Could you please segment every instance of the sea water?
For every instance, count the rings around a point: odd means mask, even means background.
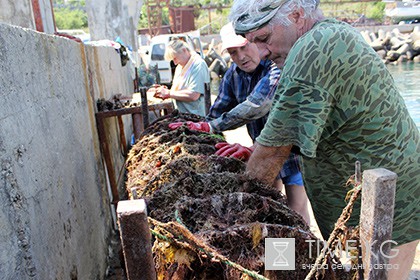
[[[388,64],[387,67],[393,76],[397,86],[399,89],[403,98],[404,98],[407,108],[411,116],[415,122],[420,131],[420,63],[406,62],[408,63],[401,63],[396,65]]]

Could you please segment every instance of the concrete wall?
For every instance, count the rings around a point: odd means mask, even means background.
[[[121,38],[125,45],[131,46],[134,50],[138,50],[137,33],[137,27],[143,2],[143,0],[86,0],[86,8],[88,19],[89,30],[92,40],[99,40],[106,39],[115,40],[118,36]]]
[[[95,123],[96,100],[100,97],[108,98],[117,93],[129,94],[133,90],[129,78],[129,69],[121,66],[119,56],[113,48],[85,46],[65,38],[40,33],[18,27],[0,23],[0,167],[0,279],[103,279],[107,265],[106,260],[112,225],[110,205]],[[107,125],[116,168],[119,172],[124,161],[119,148],[115,121],[110,120]]]
[[[55,29],[55,24],[53,16],[53,10],[52,1],[50,0],[38,0],[39,10],[40,15],[41,17],[43,28],[43,32],[50,34],[54,34],[56,30]]]
[[[11,0],[0,0],[0,22],[6,22],[15,25],[33,29],[36,29],[34,20],[32,10],[31,0],[21,0],[17,1]]]
[[[30,0],[0,0],[0,22],[3,22],[40,31],[51,34],[55,33],[55,28],[53,16],[53,11],[52,7],[51,0],[38,0],[34,1]],[[36,24],[37,20],[39,25],[38,30]],[[36,5],[32,5],[35,1]],[[36,20],[35,17],[39,17]]]

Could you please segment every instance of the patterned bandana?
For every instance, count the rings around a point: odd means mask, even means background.
[[[260,9],[255,9],[255,13],[249,14],[251,13],[244,14],[235,20],[233,24],[235,29],[236,34],[242,35],[254,31],[263,27],[271,20],[283,4],[291,0],[275,0],[266,6]]]

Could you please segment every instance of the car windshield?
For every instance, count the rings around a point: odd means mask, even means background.
[[[165,44],[163,43],[161,44],[157,44],[153,46],[151,54],[151,59],[154,60],[164,60],[165,46]]]

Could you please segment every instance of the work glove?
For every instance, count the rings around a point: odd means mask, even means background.
[[[222,143],[217,143],[215,146],[217,150],[215,154],[219,156],[231,157],[246,161],[249,159],[253,151],[251,148],[245,147],[237,143],[235,144],[231,144],[224,142],[220,142]]]
[[[206,122],[194,122],[189,121],[185,122],[180,122],[170,123],[169,126],[170,129],[174,130],[178,128],[183,125],[185,125],[191,130],[199,131],[204,132],[210,133],[211,132],[211,128],[209,124]]]

